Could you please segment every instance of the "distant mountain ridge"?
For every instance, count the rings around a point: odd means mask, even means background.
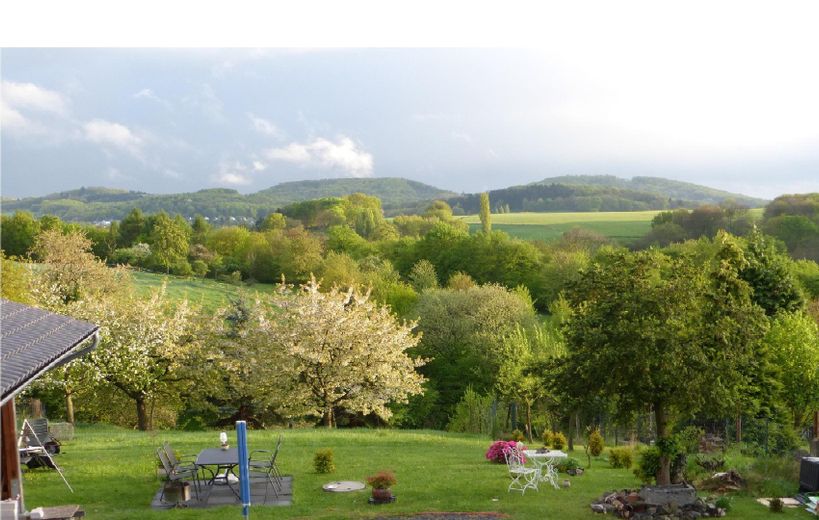
[[[611,176],[564,176],[544,179],[533,183],[488,191],[493,211],[500,212],[573,212],[658,210],[695,207],[705,204],[717,204],[730,200],[747,207],[760,207],[766,205],[768,201],[684,182],[652,177],[636,177],[630,180]],[[480,207],[479,194],[468,194],[447,199],[456,211],[468,214],[477,213]]]
[[[199,214],[210,218],[252,220],[295,202],[326,197],[338,197],[359,192],[379,197],[387,214],[421,212],[431,200],[446,199],[457,213],[477,213],[479,209],[479,194],[458,194],[416,181],[387,177],[381,178],[332,179],[285,182],[246,196],[233,189],[222,188],[204,189],[196,192],[175,194],[153,194],[100,187],[87,187],[43,196],[20,199],[2,199],[2,213],[25,210],[37,215],[52,214],[69,221],[96,221],[121,219],[136,206],[146,213],[164,211],[189,217]],[[494,211],[632,211],[695,207],[705,203],[718,203],[729,199],[750,207],[762,207],[767,201],[689,183],[653,177],[636,177],[630,180],[611,176],[565,176],[544,179],[538,182],[489,191]]]
[[[254,219],[293,203],[322,197],[338,197],[359,192],[379,197],[385,209],[392,212],[414,209],[417,205],[432,200],[453,197],[455,193],[419,182],[401,178],[347,178],[285,182],[255,193],[244,195],[233,189],[221,188],[204,189],[196,192],[173,194],[156,194],[99,187],[88,187],[36,197],[17,199],[4,198],[2,202],[3,214],[19,210],[29,211],[37,215],[51,214],[70,221],[84,221],[117,220],[122,218],[136,206],[146,213],[155,213],[163,210],[169,213],[192,217],[198,214],[214,218],[234,218]]]
[[[598,186],[607,186],[627,190],[658,194],[674,199],[717,204],[726,200],[731,199],[739,204],[750,207],[760,207],[766,205],[770,201],[687,182],[648,176],[636,176],[628,179],[607,175],[561,176],[548,178],[531,184],[552,184]]]

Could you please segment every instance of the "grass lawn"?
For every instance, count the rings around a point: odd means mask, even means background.
[[[250,449],[272,449],[279,432],[285,435],[278,461],[283,472],[294,476],[294,499],[291,507],[251,507],[252,518],[359,518],[429,511],[494,511],[507,514],[512,518],[589,519],[602,518],[590,512],[589,503],[602,492],[618,488],[635,487],[639,484],[629,470],[610,468],[604,459],[595,460],[583,476],[571,478],[572,488],[556,490],[544,485],[539,492],[528,491],[525,495],[507,492],[508,479],[505,466],[488,463],[483,456],[490,442],[483,437],[434,431],[297,429],[249,431]],[[82,504],[89,518],[138,519],[241,518],[240,506],[216,509],[153,511],[148,504],[160,485],[155,475],[155,449],[167,440],[182,454],[196,454],[200,449],[218,446],[218,431],[192,432],[166,431],[146,433],[98,425],[77,428],[74,440],[63,444],[63,452],[56,457],[76,492],[71,494],[54,471],[40,469],[24,472],[25,498],[28,507],[76,503]],[[351,493],[325,493],[320,485],[333,480],[361,480],[380,469],[392,469],[399,483],[392,490],[398,498],[394,504],[372,506],[367,503],[369,490]],[[736,497],[729,517],[744,519],[811,517],[804,512],[791,510],[782,515],[771,515],[749,497]],[[337,471],[327,476],[314,473],[312,463],[314,453],[321,448],[333,448]],[[574,454],[585,466],[583,452],[576,450]]]
[[[175,276],[139,271],[131,271],[137,292],[144,295],[161,286],[163,282],[167,283],[167,295],[174,299],[188,298],[190,302],[201,306],[207,310],[214,310],[229,303],[230,298],[243,294],[251,295],[255,292],[272,293],[275,289],[274,285],[261,283],[250,286],[239,286],[208,279]]]

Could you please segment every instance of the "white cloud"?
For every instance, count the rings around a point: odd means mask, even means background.
[[[148,88],[144,88],[133,95],[133,98],[138,99],[147,99],[155,102],[160,104],[168,109],[173,108],[170,102],[158,96],[152,89]]]
[[[265,135],[279,139],[283,137],[283,132],[273,123],[263,118],[248,112],[248,116],[252,123],[253,127],[256,131]]]
[[[272,160],[278,160],[297,164],[303,167],[317,167],[327,169],[341,170],[345,175],[353,177],[367,177],[372,175],[374,163],[372,154],[362,150],[351,138],[341,135],[336,142],[323,138],[316,138],[309,142],[303,143],[293,142],[286,146],[268,149],[265,153],[266,157]]]
[[[253,161],[252,165],[254,170],[257,171],[261,171],[266,169],[267,165],[264,163],[260,161],[256,160],[257,161]]]
[[[219,169],[217,173],[211,176],[211,180],[217,183],[231,185],[247,185],[251,183],[251,178],[247,175],[248,167],[238,161],[233,162],[223,161],[219,165]]]
[[[4,100],[0,100],[0,123],[4,132],[35,133],[39,133],[39,125],[29,120],[16,110],[7,104]]]
[[[130,153],[138,157],[140,156],[142,147],[144,143],[143,139],[136,135],[127,127],[121,124],[100,119],[96,119],[83,124],[84,134],[86,139],[95,143],[113,147]]]
[[[64,115],[67,113],[67,100],[58,92],[46,89],[32,83],[19,83],[7,81],[2,81],[2,95],[4,102],[15,109],[25,109]]]

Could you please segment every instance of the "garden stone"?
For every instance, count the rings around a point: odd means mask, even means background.
[[[606,513],[606,509],[602,504],[598,504],[595,503],[591,504],[591,510],[596,513]]]
[[[679,506],[685,506],[693,503],[697,500],[696,491],[692,486],[685,484],[674,484],[667,486],[644,486],[639,493],[647,503],[659,505],[667,505],[671,503],[675,503]]]

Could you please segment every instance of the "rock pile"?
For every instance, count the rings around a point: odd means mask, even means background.
[[[615,491],[604,494],[595,502],[590,505],[593,512],[615,515],[620,518],[635,520],[694,520],[705,517],[723,517],[726,513],[724,509],[717,507],[714,503],[697,497],[695,488],[685,484],[679,484],[670,486],[644,487],[639,490],[631,490]]]

